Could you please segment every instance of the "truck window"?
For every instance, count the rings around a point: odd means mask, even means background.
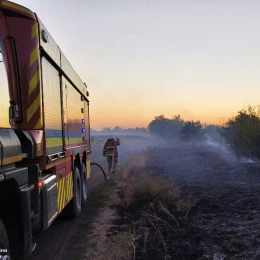
[[[9,99],[10,101],[9,94],[8,83],[6,70],[4,64],[4,62],[0,62],[0,128],[10,128],[9,119]],[[0,60],[2,59],[3,61],[4,57],[3,42],[1,36],[1,31],[0,33]]]

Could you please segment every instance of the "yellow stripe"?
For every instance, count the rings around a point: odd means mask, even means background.
[[[62,210],[63,196],[63,179],[61,179],[60,182],[60,213]]]
[[[72,199],[73,197],[73,173],[71,173],[70,177],[71,175],[70,179],[71,191],[70,189],[71,194],[70,195]]]
[[[46,138],[46,146],[47,148],[51,148],[59,146],[63,146],[63,139],[61,138]]]
[[[37,145],[37,151],[41,151],[41,143],[40,143],[38,144]]]
[[[64,190],[63,185],[63,177],[61,180],[61,199],[60,208],[60,212],[63,208],[62,206],[63,204],[63,194]]]
[[[65,206],[66,202],[66,196],[65,183],[66,179],[64,177],[63,180],[63,199],[62,210]]]
[[[70,177],[70,173],[68,176],[68,189],[67,187],[68,195],[68,201],[70,201],[71,197],[71,186]]]
[[[59,212],[61,212],[62,198],[62,178],[59,183],[60,195],[59,193],[60,199],[59,208]]]
[[[67,189],[67,198],[66,202],[67,204],[70,200],[70,191],[69,178],[69,174],[68,176]]]
[[[69,179],[69,175],[67,176],[66,189],[66,197],[67,203],[69,201],[70,197],[70,190]]]
[[[22,159],[22,155],[19,155],[15,156],[4,158],[1,160],[0,161],[0,165],[5,165],[9,164],[19,161],[23,160]]]
[[[36,22],[32,27],[31,32],[31,40],[33,40],[37,34],[38,32],[38,26]]]
[[[64,177],[63,187],[64,191],[63,198],[63,209],[65,207],[66,203],[66,194],[67,196],[66,187],[66,180]]]
[[[114,149],[116,147],[112,146],[109,146],[104,149]]]
[[[42,127],[42,117],[41,115],[37,123],[34,127],[34,129],[41,129]]]
[[[62,193],[63,189],[62,182],[62,178],[60,181],[60,201],[59,210],[61,213],[62,205]]]
[[[39,54],[39,49],[38,44],[31,53],[30,56],[30,65],[31,67],[38,58]]]
[[[59,185],[60,187],[59,183],[61,182],[57,182],[58,198],[58,211],[61,212],[59,211],[60,205],[60,194]]]
[[[27,122],[29,122],[29,121],[36,112],[37,110],[40,106],[40,92],[34,101],[28,109],[27,112]]]
[[[73,198],[73,176],[71,172],[70,177],[70,188],[71,186],[70,193],[70,197]]]
[[[59,146],[63,146],[63,139],[61,138],[46,138],[46,142],[47,148],[50,148]],[[70,144],[74,144],[83,143],[82,138],[70,138],[68,143],[67,141],[67,138],[65,138],[66,144],[66,145]]]
[[[69,142],[66,144],[74,144],[83,143],[83,142],[82,138],[69,138]]]
[[[70,173],[70,199],[72,199],[73,195],[73,184],[72,181],[73,183],[72,178],[72,173]]]
[[[37,86],[40,80],[40,76],[39,69],[37,71],[31,79],[29,83],[29,91],[28,95],[30,95]]]
[[[87,170],[86,168],[87,172],[87,179],[89,179],[91,175],[91,171],[90,158],[88,158],[87,161]]]
[[[8,1],[5,1],[1,4],[4,6],[12,8],[23,12],[31,15],[34,16],[34,13],[30,10],[24,7]]]

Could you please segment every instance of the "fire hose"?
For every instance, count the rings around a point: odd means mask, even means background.
[[[109,176],[107,176],[102,166],[99,164],[95,162],[90,163],[91,166],[94,165],[98,166],[101,170],[103,174],[106,181],[109,179]]]
[[[89,164],[92,165],[90,166],[94,165],[98,166],[101,170],[103,174],[105,180],[107,181],[109,178],[108,174],[107,176],[102,166],[99,164],[95,162],[93,162]],[[119,139],[117,137],[116,141],[113,151],[113,155],[114,153],[112,160],[112,169],[114,169],[115,157],[115,153]]]

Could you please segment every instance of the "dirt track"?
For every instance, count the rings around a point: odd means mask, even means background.
[[[207,145],[176,145],[174,148],[162,149],[158,151],[151,150],[146,170],[155,173],[160,173],[175,183],[180,189],[183,194],[190,195],[197,198],[198,202],[191,212],[187,220],[181,221],[181,230],[171,236],[172,240],[167,242],[171,244],[171,259],[183,260],[188,259],[212,259],[216,260],[229,259],[244,259],[248,260],[260,258],[260,167],[255,163],[237,162],[228,151],[223,149],[217,151],[215,147]]]

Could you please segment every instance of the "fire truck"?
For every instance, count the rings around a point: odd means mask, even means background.
[[[0,259],[22,259],[30,256],[35,246],[34,238],[42,231],[48,229],[55,219],[61,214],[70,217],[77,217],[87,199],[87,184],[90,177],[90,160],[91,156],[89,110],[89,93],[86,84],[82,81],[37,15],[29,9],[9,1],[0,0],[0,142]]]

